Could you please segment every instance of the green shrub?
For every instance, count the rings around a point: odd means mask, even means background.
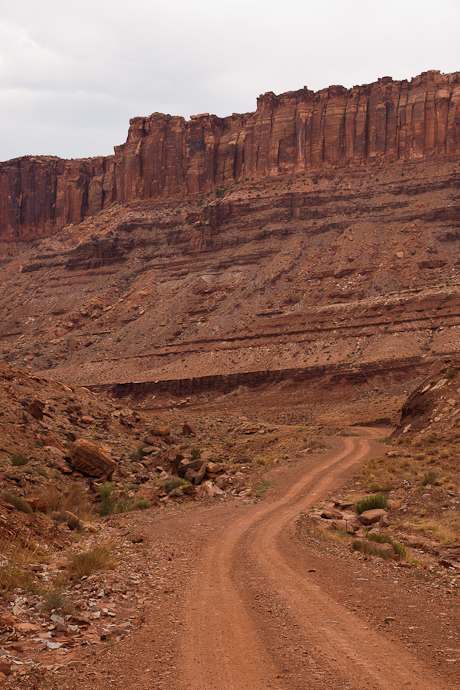
[[[182,489],[190,485],[190,483],[183,479],[178,477],[174,477],[164,481],[163,486],[164,490],[169,494],[176,489]]]
[[[406,557],[407,553],[407,549],[403,545],[396,541],[389,535],[385,533],[370,533],[366,536],[368,540],[379,543],[387,543],[391,544],[395,552],[402,558]]]
[[[201,452],[199,448],[198,447],[194,447],[196,448],[191,449],[191,458],[192,460],[196,460],[201,458]]]
[[[359,515],[365,511],[374,509],[383,508],[387,507],[388,501],[388,494],[384,493],[378,493],[370,496],[367,496],[356,502],[355,507],[355,512]]]
[[[18,510],[28,514],[31,514],[33,511],[30,505],[21,497],[8,491],[1,492],[1,497],[8,503],[14,506]]]
[[[459,370],[456,368],[449,368],[443,373],[443,377],[447,379],[449,379],[453,378],[457,374]]]
[[[367,540],[353,539],[352,544],[352,548],[366,555],[377,555],[381,557],[387,561],[392,555],[387,552],[379,549],[378,545],[371,542]]]
[[[370,493],[385,492],[389,492],[393,488],[392,483],[388,480],[383,480],[385,481],[373,482],[372,482],[369,488]]]
[[[100,500],[100,505],[97,507],[100,513],[107,515],[115,513],[125,512],[126,506],[126,502],[120,500],[119,495],[119,491],[114,482],[104,482],[98,489],[98,493]]]
[[[259,497],[269,489],[273,484],[273,480],[268,478],[267,478],[261,482],[258,486],[255,493],[255,497]]]
[[[132,503],[131,510],[144,510],[150,508],[150,503],[147,499],[143,498],[139,498]]]
[[[28,458],[22,454],[21,453],[17,453],[13,455],[11,459],[11,464],[16,467],[23,466],[28,463]]]

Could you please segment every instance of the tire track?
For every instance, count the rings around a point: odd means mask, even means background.
[[[347,437],[340,439],[341,449],[317,459],[287,491],[281,498],[263,505],[243,507],[244,515],[219,534],[206,552],[188,601],[183,642],[185,686],[191,690],[253,690],[298,688],[297,680],[284,677],[283,670],[261,632],[257,617],[245,599],[245,582],[241,567],[242,554],[249,551],[266,582],[292,613],[297,623],[296,636],[299,645],[311,644],[312,634],[321,647],[322,657],[333,658],[342,676],[357,687],[356,680],[360,678],[360,686],[389,690],[399,687],[415,687],[419,690],[447,690],[448,686],[433,677],[420,662],[382,635],[372,630],[356,615],[351,613],[319,588],[305,573],[287,564],[282,555],[282,541],[286,527],[292,524],[300,511],[308,508],[343,479],[350,470],[370,453],[372,441],[380,435],[377,430],[363,430],[363,437]],[[306,670],[304,682],[309,681]],[[281,637],[277,642],[285,645]]]

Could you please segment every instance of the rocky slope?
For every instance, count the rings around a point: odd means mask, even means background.
[[[372,84],[346,89],[338,85],[315,93],[306,88],[278,95],[267,93],[258,98],[256,112],[220,118],[206,114],[194,116],[190,121],[158,113],[132,119],[126,143],[115,148],[115,156],[82,160],[62,160],[52,157],[25,157],[0,164],[0,237],[30,239],[42,236],[71,223],[78,222],[118,201],[123,201],[198,194],[225,188],[235,182],[303,172],[359,167],[371,164],[380,167],[396,161],[410,161],[437,157],[458,158],[460,151],[460,73],[442,74],[431,70],[409,81],[394,81],[387,76]]]

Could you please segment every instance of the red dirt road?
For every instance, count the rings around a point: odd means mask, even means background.
[[[313,465],[275,502],[259,506],[228,527],[209,548],[190,595],[183,651],[189,689],[194,690],[224,690],[304,688],[323,687],[325,668],[328,676],[327,687],[336,687],[393,689],[403,687],[416,687],[420,690],[438,690],[449,687],[436,679],[411,656],[375,632],[319,588],[302,568],[286,562],[282,549],[286,528],[292,526],[299,512],[306,509],[338,482],[343,474],[370,452],[372,439],[379,434],[368,430],[363,438],[343,438],[343,448]],[[255,613],[247,582],[255,576],[263,590],[273,592],[289,612],[292,627],[288,636],[279,623],[260,621],[265,612]],[[285,644],[298,650],[297,662],[292,665],[282,660]],[[264,618],[270,618],[271,611],[267,610]]]
[[[87,657],[85,664],[76,668],[61,687],[126,690],[127,685],[143,690],[384,690],[411,688],[419,690],[443,690],[460,687],[454,665],[441,663],[437,654],[444,633],[436,622],[439,611],[445,611],[445,601],[422,590],[417,594],[409,574],[382,561],[366,563],[349,555],[340,561],[327,553],[319,553],[295,538],[295,519],[325,494],[340,485],[365,458],[382,452],[375,442],[382,432],[363,428],[361,436],[334,438],[334,449],[320,455],[311,455],[287,470],[275,470],[275,485],[261,503],[216,505],[159,516],[140,515],[144,530],[171,549],[171,565],[163,568],[159,588],[145,605],[145,623],[126,640]],[[382,628],[382,606],[394,606],[404,634],[398,636],[398,627]],[[419,644],[405,642],[405,630],[422,630]],[[448,645],[456,644],[451,626]],[[369,610],[378,611],[377,619],[366,615]],[[367,591],[361,589],[364,580],[368,581]]]

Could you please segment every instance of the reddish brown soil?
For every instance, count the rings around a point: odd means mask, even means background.
[[[326,493],[340,485],[361,461],[378,452],[375,441],[383,432],[363,428],[361,436],[334,439],[332,449],[322,455],[311,456],[292,467],[273,471],[274,485],[263,502],[205,507],[154,517],[144,514],[137,517],[151,542],[167,544],[172,560],[164,567],[161,588],[152,587],[151,598],[145,602],[145,623],[123,642],[91,652],[85,661],[60,670],[54,680],[56,688],[124,689],[128,683],[137,689],[188,690],[298,689],[329,690],[335,688],[392,690],[405,687],[434,690],[460,687],[458,679],[460,614],[456,600],[414,581],[412,573],[395,565],[347,553],[338,559],[334,553],[334,545],[318,547],[315,540],[300,539],[295,530],[296,517]]]

